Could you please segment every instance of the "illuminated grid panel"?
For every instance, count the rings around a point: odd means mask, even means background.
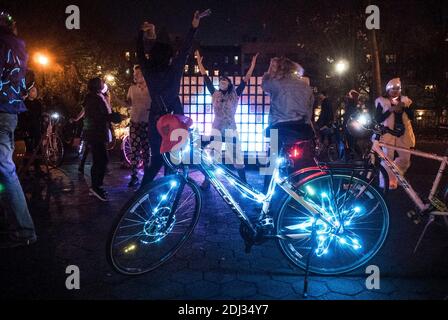
[[[242,150],[246,152],[265,152],[267,141],[263,134],[264,129],[268,126],[268,120],[270,105],[270,97],[264,93],[261,87],[262,77],[251,77],[249,82],[240,98],[236,114],[235,119],[241,142]],[[206,87],[203,76],[186,76],[183,78],[180,92],[181,100],[184,106],[184,113],[193,119],[195,125],[201,134],[210,134],[214,117],[212,106],[212,98]],[[242,77],[238,76],[236,77],[229,77],[235,86],[239,85]],[[219,77],[211,77],[214,85],[217,89],[219,81]]]

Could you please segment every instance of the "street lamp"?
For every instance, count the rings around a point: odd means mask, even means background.
[[[113,86],[116,84],[116,77],[114,75],[110,74],[106,74],[104,78],[106,82],[107,83]]]
[[[340,75],[344,74],[348,70],[349,66],[348,62],[345,60],[339,60],[335,65],[335,72]]]
[[[45,73],[45,69],[49,66],[50,62],[50,60],[49,56],[41,53],[36,53],[34,56],[34,60],[37,65],[41,68],[43,77],[43,84],[44,88],[46,84]]]

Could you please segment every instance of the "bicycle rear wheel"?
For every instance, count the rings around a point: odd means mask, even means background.
[[[201,205],[200,191],[194,182],[177,175],[173,175],[156,180],[140,191],[123,207],[112,228],[107,247],[109,261],[116,271],[129,275],[139,275],[154,270],[174,256],[191,235],[198,221]]]
[[[296,266],[305,270],[308,256],[311,254],[309,271],[319,274],[337,274],[349,272],[363,265],[377,253],[383,244],[387,235],[389,224],[389,215],[387,206],[382,196],[374,187],[363,180],[349,175],[337,174],[328,174],[313,178],[295,187],[305,193],[305,199],[321,209],[323,217],[333,225],[327,224],[321,219],[315,217],[291,197],[286,198],[278,214],[276,223],[277,233],[283,237],[278,243],[283,254]],[[311,232],[315,224],[315,237]]]

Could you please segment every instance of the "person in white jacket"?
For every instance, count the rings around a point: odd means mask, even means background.
[[[382,97],[377,98],[375,102],[376,110],[376,121],[393,130],[398,130],[402,134],[398,137],[388,134],[384,134],[381,138],[381,142],[395,146],[409,149],[414,147],[416,142],[414,132],[412,126],[412,122],[414,118],[414,113],[411,107],[412,100],[406,96],[401,95],[402,86],[400,78],[394,78],[387,83],[386,88],[386,95]],[[403,176],[411,165],[411,154],[407,152],[393,150],[389,148],[382,148],[389,158],[393,159]],[[389,174],[389,185],[390,189],[396,189],[398,185],[398,181],[386,166],[385,167]],[[395,159],[395,152],[399,154]],[[380,183],[385,184],[382,180]]]

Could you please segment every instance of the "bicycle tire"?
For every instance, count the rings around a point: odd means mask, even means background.
[[[125,161],[128,166],[131,166],[132,147],[131,146],[130,135],[129,137],[128,135],[123,138],[121,146],[122,153]],[[138,169],[143,169],[144,165],[144,164],[143,160],[139,160],[138,167]],[[140,157],[143,158],[143,156]],[[147,164],[148,166],[150,165],[148,164]]]
[[[276,241],[282,253],[293,265],[302,269],[306,269],[306,263],[309,252],[313,253],[310,262],[309,271],[316,274],[329,275],[343,274],[359,268],[375,256],[381,248],[387,237],[389,225],[389,211],[382,195],[378,190],[363,180],[352,176],[341,174],[324,174],[306,180],[295,187],[306,191],[308,187],[318,190],[324,190],[328,192],[328,216],[334,210],[330,207],[338,208],[341,200],[331,202],[330,198],[339,199],[339,192],[341,188],[346,188],[346,182],[350,183],[346,192],[363,193],[362,201],[354,198],[346,203],[345,198],[339,211],[345,216],[339,219],[334,214],[334,225],[338,220],[339,228],[332,229],[320,220],[315,220],[318,227],[316,242],[316,246],[312,245],[310,238],[311,234],[309,223],[313,223],[310,215],[300,210],[300,205],[292,198],[286,195],[277,214],[276,221],[277,234],[283,238]],[[340,178],[339,191],[335,192],[334,187],[330,190],[323,187],[330,179]],[[307,195],[315,204],[320,196],[324,198],[324,194],[316,195]],[[290,214],[286,209],[291,203],[299,207],[293,207],[294,212]],[[356,183],[356,187],[352,187],[352,181]],[[335,230],[343,230],[342,234]],[[298,231],[303,233],[293,234]]]
[[[124,205],[112,226],[107,243],[107,258],[114,270],[124,275],[140,275],[155,270],[172,258],[191,236],[198,221],[202,205],[201,193],[196,184],[191,180],[178,175],[171,175],[154,181],[139,191]],[[170,202],[175,194],[171,208],[167,203],[160,207],[164,201],[159,194],[164,190],[168,190],[167,195]],[[168,249],[163,249],[167,241],[173,239],[167,237],[180,234],[178,239],[173,240],[173,244],[168,244]],[[142,205],[149,202],[150,214]],[[122,229],[131,230],[130,234],[122,235]],[[174,181],[178,188],[170,195]],[[188,224],[183,232],[179,230],[186,221]],[[151,204],[151,200],[160,202],[155,207]],[[195,205],[187,205],[191,198]],[[192,192],[187,195],[183,194],[188,190]],[[126,225],[127,221],[131,221],[132,225]],[[132,234],[134,229],[139,233]],[[136,241],[128,241],[136,237]],[[137,209],[141,207],[140,215]],[[150,259],[149,255],[156,256]]]

